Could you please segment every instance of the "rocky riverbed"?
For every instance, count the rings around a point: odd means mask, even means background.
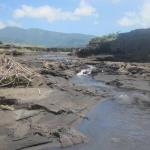
[[[42,80],[36,81],[29,87],[21,87],[9,88],[11,87],[0,88],[0,114],[1,118],[0,123],[0,149],[5,150],[27,150],[36,149],[43,150],[76,145],[84,143],[82,148],[83,150],[86,143],[91,143],[88,134],[80,131],[80,128],[76,128],[75,124],[80,120],[87,121],[92,117],[85,114],[91,110],[91,109],[105,99],[112,99],[117,93],[124,92],[132,93],[136,92],[136,96],[130,93],[127,97],[134,97],[133,101],[129,98],[125,97],[124,99],[130,104],[138,103],[147,107],[149,107],[150,103],[150,63],[136,63],[114,62],[101,62],[91,58],[86,58],[82,59],[74,56],[69,56],[64,53],[42,53],[34,54],[30,53],[15,57],[16,61],[22,64],[24,64],[33,69],[42,76]],[[116,141],[119,139],[115,138],[112,140]]]

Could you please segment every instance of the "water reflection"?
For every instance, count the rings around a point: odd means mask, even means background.
[[[79,129],[89,137],[89,143],[75,146],[75,147],[68,148],[65,150],[120,150],[149,150],[150,142],[150,117],[149,113],[145,113],[150,110],[139,109],[139,107],[128,107],[127,105],[119,104],[118,101],[110,100],[108,100],[101,103],[100,103],[89,112],[87,116],[88,116],[89,120],[85,120],[81,121],[78,127]]]

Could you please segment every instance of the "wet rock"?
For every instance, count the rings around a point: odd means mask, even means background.
[[[65,135],[61,135],[60,142],[62,147],[66,147],[74,145],[73,144],[69,136]]]
[[[18,101],[15,99],[9,99],[5,97],[0,97],[0,105],[14,105],[18,104]]]
[[[123,85],[118,79],[108,82],[105,83],[108,85],[110,85],[119,87]]]
[[[79,63],[81,62],[74,62],[70,61],[72,62],[60,61],[45,61],[47,62],[43,62],[43,68],[41,70],[41,74],[45,75],[49,75],[47,74],[57,77],[61,77],[67,79],[68,79],[74,75],[77,70],[79,70],[81,64]]]
[[[129,72],[133,74],[143,74],[144,73],[144,69],[142,68],[134,67],[132,67],[128,69],[128,73]]]
[[[78,144],[84,143],[87,142],[87,137],[78,131],[74,129],[70,129],[68,130],[60,136],[60,142],[62,147],[67,147],[72,146]]]
[[[53,75],[51,76],[64,77],[62,78],[68,79],[72,76],[72,72],[70,71],[66,71],[62,70],[64,71],[57,70],[43,69],[41,70],[41,74],[45,75],[46,74]]]
[[[75,87],[74,90],[81,93],[85,95],[94,96],[96,95],[96,91],[92,89],[84,89],[79,87]]]

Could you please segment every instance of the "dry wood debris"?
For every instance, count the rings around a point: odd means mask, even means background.
[[[35,77],[39,77],[41,76],[32,69],[30,69],[26,66],[19,63],[15,61],[13,57],[10,57],[5,55],[1,55],[0,58],[0,87],[8,87],[23,86],[27,86],[31,85],[32,81]]]

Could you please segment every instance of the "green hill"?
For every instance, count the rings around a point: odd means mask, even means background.
[[[127,33],[113,34],[108,35],[106,36],[95,38],[92,39],[89,43],[86,48],[80,49],[81,50],[77,52],[77,55],[80,56],[84,57],[92,55],[112,55],[119,60],[125,59],[126,60],[131,60],[140,61],[138,60],[145,61],[150,61],[150,29],[138,29]]]
[[[15,27],[7,27],[5,28],[0,30],[0,41],[8,43],[26,44],[29,45],[35,45],[49,47],[83,47],[88,44],[88,42],[95,36],[90,35],[78,34],[74,33],[70,34],[64,33],[55,32],[39,29],[26,29]]]

